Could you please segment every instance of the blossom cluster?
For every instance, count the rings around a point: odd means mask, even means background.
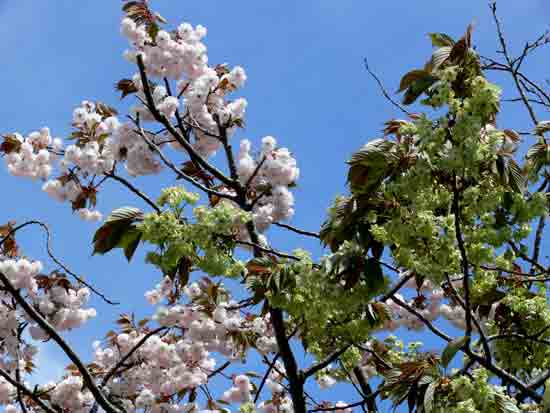
[[[300,173],[296,160],[287,148],[277,146],[277,140],[271,136],[267,136],[262,139],[261,151],[254,157],[251,151],[252,147],[251,143],[248,139],[241,140],[237,161],[237,172],[240,182],[247,187],[249,195],[253,200],[252,219],[260,235],[261,240],[265,241],[264,232],[274,223],[291,219],[294,214],[294,196],[289,189],[295,185]],[[243,227],[240,232],[241,238],[248,239],[248,231]]]
[[[435,283],[429,280],[424,280],[419,287],[414,276],[403,285],[403,288],[413,289],[418,293],[417,297],[408,300],[400,293],[395,294],[396,299],[406,303],[413,308],[426,320],[431,322],[441,317],[445,318],[450,324],[459,329],[465,330],[466,326],[464,309],[458,304],[448,304],[443,302],[447,296],[443,288],[436,287]],[[393,317],[384,323],[383,328],[389,331],[394,331],[401,327],[419,331],[426,327],[425,323],[414,314],[401,306],[391,298],[387,303]],[[451,281],[451,288],[461,288],[462,280]],[[490,321],[494,316],[494,307],[488,318]],[[401,275],[406,276],[407,272]]]
[[[9,173],[15,176],[27,177],[35,179],[47,179],[52,172],[52,165],[62,147],[62,141],[58,138],[52,138],[49,129],[45,127],[38,131],[31,132],[26,138],[17,133],[10,136],[13,149],[6,155],[5,160],[7,167]]]
[[[160,29],[152,39],[144,24],[138,24],[130,18],[125,18],[121,25],[121,32],[128,40],[132,48],[125,52],[125,57],[131,62],[136,62],[138,54],[143,59],[146,73],[153,78],[164,78],[177,80],[176,92],[183,97],[185,108],[182,115],[186,123],[193,128],[195,138],[193,149],[202,156],[208,157],[214,154],[222,144],[222,139],[228,139],[234,132],[236,125],[242,122],[247,103],[243,97],[229,102],[224,99],[226,95],[243,86],[247,78],[244,68],[238,66],[230,70],[224,65],[209,67],[208,62],[207,49],[202,40],[206,34],[206,27],[198,25],[194,28],[188,23],[183,23],[172,33]],[[178,98],[169,94],[167,88],[157,84],[153,91],[153,99],[156,109],[169,120],[182,105]],[[153,120],[154,116],[145,105],[137,105],[132,110],[144,120]],[[132,80],[138,91],[138,95],[145,99],[140,74],[136,74]],[[180,142],[174,141],[173,136],[167,135],[175,149],[184,150]]]
[[[183,287],[183,294],[190,300],[188,304],[173,303],[166,305],[159,304],[172,293],[175,285],[167,276],[156,287],[145,294],[148,302],[158,306],[153,319],[167,330],[177,328],[168,334],[157,334],[146,336],[150,331],[146,328],[130,327],[117,334],[111,336],[106,345],[96,342],[94,363],[107,372],[136,347],[126,362],[140,368],[125,369],[115,376],[109,384],[110,392],[133,409],[147,408],[156,411],[184,412],[190,409],[191,405],[173,403],[170,399],[181,391],[191,390],[208,382],[217,365],[214,355],[218,354],[232,362],[243,358],[247,350],[238,337],[257,337],[256,347],[262,348],[262,342],[268,338],[277,346],[267,318],[242,316],[236,302],[220,302],[213,308],[211,304],[212,283],[195,282]],[[237,375],[233,380],[233,385],[221,398],[229,403],[250,403],[252,386],[247,375]],[[266,353],[276,351],[276,347],[264,345]],[[176,334],[181,330],[183,334]]]
[[[51,402],[67,411],[78,413],[88,413],[94,404],[94,398],[91,392],[85,388],[82,377],[73,375],[69,375],[51,387],[50,391]]]
[[[71,330],[80,326],[91,318],[95,317],[96,313],[94,308],[84,309],[81,307],[86,304],[91,294],[87,287],[78,289],[66,286],[68,284],[50,286],[40,289],[37,279],[43,267],[40,261],[31,262],[24,258],[16,260],[8,259],[0,262],[0,270],[8,279],[13,286],[18,289],[25,289],[42,314],[51,325],[59,331]],[[29,332],[34,339],[45,339],[49,338],[48,334],[35,324],[34,320],[30,320]],[[13,325],[15,312],[11,311],[4,320],[10,323],[8,329],[14,329]]]
[[[46,275],[42,274],[43,266],[40,261],[31,261],[25,258],[15,259],[4,257],[0,260],[0,271],[13,288],[17,289],[56,331],[60,332],[74,329],[82,325],[97,313],[93,308],[82,308],[88,301],[91,292],[86,288],[76,288],[65,278],[57,274]],[[0,339],[2,343],[0,350],[0,365],[10,373],[14,379],[16,370],[23,377],[33,370],[35,356],[39,350],[30,340],[47,340],[51,338],[38,324],[36,320],[20,306],[4,290],[0,302]],[[77,412],[89,411],[93,403],[93,397],[87,390],[83,391],[83,384],[81,378],[70,376],[57,384],[49,384],[51,401],[61,407]],[[4,411],[11,411],[16,408],[8,403],[13,403],[16,396],[15,388],[3,378],[0,381],[0,404],[4,404]],[[21,335],[23,331],[27,331],[30,337],[23,339]]]

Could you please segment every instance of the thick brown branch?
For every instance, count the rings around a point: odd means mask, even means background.
[[[294,410],[297,413],[306,413],[306,406],[303,386],[304,380],[300,376],[295,358],[287,338],[284,322],[282,310],[272,307],[270,310],[271,322],[273,326],[280,353],[284,364],[290,388],[291,397],[293,402]]]

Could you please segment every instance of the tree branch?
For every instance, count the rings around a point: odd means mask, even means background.
[[[158,207],[156,203],[151,200],[148,196],[138,189],[135,186],[125,179],[117,175],[113,172],[107,173],[104,175],[121,183],[125,186],[132,192],[142,199],[158,213],[161,213],[161,209]]]
[[[262,390],[266,382],[269,375],[273,369],[277,361],[281,354],[277,353],[273,359],[269,364],[269,366],[264,375],[254,398],[254,404],[256,404],[260,396]]]
[[[4,370],[0,368],[0,376],[13,386],[19,391],[23,393],[37,403],[39,407],[48,413],[60,413],[51,407],[47,405],[29,389],[19,382],[15,380]]]
[[[48,255],[52,261],[65,271],[66,273],[70,275],[81,284],[85,286],[107,303],[111,305],[117,305],[120,303],[112,301],[94,287],[85,281],[84,279],[73,272],[56,257],[53,252],[51,246],[51,234],[48,226],[44,223],[40,221],[35,220],[31,220],[17,226],[12,229],[0,242],[0,246],[12,235],[16,233],[18,230],[22,229],[27,226],[32,225],[38,225],[45,231],[46,235],[46,247]]]
[[[285,368],[290,387],[291,398],[292,398],[294,409],[296,413],[305,413],[306,407],[303,385],[304,381],[299,373],[297,364],[293,353],[286,336],[282,310],[271,307],[270,310],[271,322],[274,328],[276,338],[279,349]]]
[[[275,222],[273,225],[281,227],[301,235],[307,236],[319,239],[320,235],[317,233],[304,230],[300,229],[297,228],[283,223]]]
[[[34,321],[49,335],[64,352],[71,361],[75,365],[82,376],[84,382],[100,406],[108,413],[123,413],[110,402],[96,385],[90,373],[81,360],[72,349],[46,320],[29,304],[25,300],[4,274],[0,272],[0,279],[8,292],[12,295],[15,300],[31,318]]]
[[[370,69],[367,58],[364,58],[364,66],[367,71],[376,82],[378,84],[379,88],[386,99],[394,106],[402,112],[408,116],[410,116],[412,112],[407,111],[404,107],[393,99],[389,94],[385,88],[383,84],[377,75]]]
[[[538,124],[538,121],[535,113],[524,91],[522,86],[519,81],[517,70],[517,68],[514,68],[514,64],[508,51],[506,41],[503,33],[502,26],[497,14],[497,5],[495,0],[490,5],[494,21],[496,25],[498,37],[502,48],[502,52],[508,64],[509,71],[513,79],[524,105],[528,111],[531,118],[535,126]]]
[[[234,182],[199,155],[188,141],[183,138],[174,128],[168,119],[162,114],[158,110],[155,105],[143,61],[142,55],[138,53],[136,59],[140,74],[142,84],[147,103],[147,107],[155,119],[164,126],[167,130],[185,149],[193,160],[194,160],[201,166],[215,177],[228,186],[233,188]]]
[[[148,333],[127,353],[109,370],[103,379],[101,383],[101,387],[105,386],[108,382],[117,372],[120,367],[141,347],[145,344],[148,339],[164,330],[169,327],[160,327],[154,330],[153,330]]]
[[[351,345],[347,345],[342,348],[333,352],[324,359],[316,364],[312,365],[307,369],[302,371],[302,376],[304,380],[313,375],[319,371],[323,369],[336,360],[344,353],[349,349]]]
[[[149,146],[152,149],[156,152],[164,163],[179,177],[190,183],[199,189],[203,191],[208,194],[223,198],[229,199],[234,201],[235,197],[227,193],[222,192],[211,189],[202,184],[193,178],[182,172],[171,160],[167,158],[159,147],[148,138],[141,127],[135,131],[140,135]]]
[[[470,298],[469,275],[469,266],[465,247],[461,231],[459,195],[460,195],[457,186],[457,178],[455,174],[453,182],[453,209],[455,229],[456,237],[458,246],[461,256],[463,276],[464,304],[466,323],[466,333],[467,341],[466,345],[469,346],[472,330],[472,319]],[[490,353],[485,356],[490,357]]]

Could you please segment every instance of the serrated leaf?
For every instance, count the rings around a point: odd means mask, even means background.
[[[424,77],[415,81],[407,90],[403,99],[403,104],[409,105],[415,102],[419,96],[426,92],[438,79],[432,75],[428,75]]]
[[[140,209],[133,207],[123,207],[115,210],[111,212],[105,221],[106,225],[108,223],[125,220],[139,220],[143,219],[143,213]]]
[[[503,394],[494,392],[495,405],[497,412],[502,413],[521,413],[520,409],[517,406],[511,399],[504,396]]]
[[[434,47],[438,47],[453,46],[455,43],[454,39],[448,35],[444,33],[428,33],[429,36],[431,40]]]
[[[417,385],[420,386],[426,385],[431,383],[434,382],[434,377],[429,375],[424,375],[418,380]]]
[[[94,235],[93,241],[94,247],[93,254],[104,254],[116,247],[120,241],[125,232],[128,228],[130,224],[125,222],[121,223],[106,224],[102,226],[98,229]]]
[[[386,139],[375,139],[364,145],[359,151],[355,152],[347,163],[351,165],[356,164],[361,164],[371,166],[381,166],[386,162],[396,157],[391,151],[395,147],[395,143]]]
[[[527,183],[526,184],[526,179],[521,169],[517,163],[511,158],[508,162],[508,168],[509,172],[508,181],[511,188],[513,190],[516,192],[521,193],[525,192]]]
[[[431,413],[433,406],[434,401],[435,391],[438,385],[438,381],[432,381],[428,386],[424,395],[424,409],[425,413]]]
[[[117,247],[122,248],[127,259],[129,263],[130,262],[141,240],[142,232],[134,226],[132,226],[125,231],[122,236],[121,239],[117,245]]]
[[[134,253],[141,238],[141,234],[134,225],[135,222],[143,219],[143,213],[139,209],[131,207],[124,207],[115,210],[109,215],[102,226],[98,229],[94,235],[93,240],[94,247],[93,254],[104,254],[116,247],[123,248],[127,259],[130,260]]]
[[[546,132],[550,131],[550,121],[540,121],[542,122],[538,122],[535,128],[534,133],[541,136]]]
[[[507,139],[508,138],[511,142],[516,143],[517,143],[521,141],[521,136],[515,131],[511,129],[504,129],[503,132]]]
[[[168,22],[164,17],[157,12],[155,12],[154,15],[155,19],[160,23],[165,24],[169,23]]]
[[[430,70],[432,73],[441,67],[449,58],[452,48],[448,46],[444,46],[439,48],[433,52],[429,65]]]
[[[246,263],[246,267],[249,273],[254,274],[266,274],[271,272],[273,267],[275,263],[271,257],[267,256],[255,258]]]
[[[443,351],[441,357],[441,364],[446,368],[455,356],[460,349],[460,348],[464,346],[468,340],[468,337],[464,336],[456,339],[448,343],[446,347]]]
[[[399,93],[403,91],[409,87],[415,82],[424,78],[431,75],[430,73],[422,69],[415,69],[405,74],[402,78],[400,82],[399,88],[397,92]]]

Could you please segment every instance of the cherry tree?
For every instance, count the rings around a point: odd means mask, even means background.
[[[550,94],[521,69],[528,56],[550,42],[547,32],[525,46],[519,57],[510,54],[495,2],[490,5],[501,49],[498,60],[478,54],[472,43],[472,26],[458,40],[444,33],[430,33],[433,52],[426,64],[402,76],[403,103],[396,102],[366,63],[366,67],[388,100],[404,117],[387,121],[383,137],[369,141],[348,159],[349,195],[336,198],[318,233],[285,224],[295,214],[293,190],[300,177],[297,159],[271,135],[254,142],[236,137],[244,125],[247,100],[237,94],[248,78],[243,67],[211,64],[204,41],[207,28],[184,23],[172,27],[144,1],[125,1],[120,29],[129,45],[123,56],[137,72],[116,84],[121,96],[136,103],[126,115],[101,102],[85,101],[71,113],[73,131],[68,141],[54,137],[48,127],[26,134],[6,133],[0,148],[10,175],[42,181],[42,190],[87,221],[101,222],[92,240],[95,255],[121,249],[130,263],[137,248],[147,249],[147,262],[158,270],[159,277],[142,299],[150,305],[151,318],[140,320],[125,314],[94,343],[93,361],[87,364],[63,338],[63,332],[83,327],[97,312],[87,304],[92,293],[112,304],[108,297],[68,268],[51,250],[49,226],[37,220],[0,226],[0,402],[6,412],[215,412],[238,410],[243,413],[379,411],[381,399],[417,412],[492,412],[547,411],[550,407],[550,314],[545,287],[550,269],[540,259],[548,207],[550,147],[546,137],[550,123],[539,118],[539,111],[550,108]],[[510,76],[519,97],[515,100],[527,110],[533,124],[522,131],[509,130],[499,115],[501,89],[485,77],[491,70]],[[64,376],[51,383],[30,386],[38,341],[52,340],[71,361]],[[304,250],[282,252],[269,242],[269,228],[277,225],[297,235],[319,239],[326,248],[320,260]],[[26,256],[16,240],[17,232],[33,225],[48,234],[47,254],[61,270],[47,271],[46,265]],[[98,209],[102,184],[114,180],[145,206],[123,206],[104,216]],[[420,338],[432,335],[447,343],[438,354],[424,351],[419,343],[407,344],[391,333],[404,328],[417,332]],[[137,187],[134,177],[167,173],[182,182],[149,195]],[[324,400],[322,391],[339,383],[357,394],[352,400]],[[423,105],[424,113],[411,113],[407,107],[415,102]],[[216,167],[211,156],[221,152],[225,165]],[[515,153],[524,140],[529,149],[524,157]],[[225,387],[219,391],[207,386],[219,378]],[[312,394],[305,388],[313,380],[319,390]],[[315,362],[301,366],[303,353]],[[251,353],[262,363],[246,363]],[[240,292],[226,286],[237,280]]]

